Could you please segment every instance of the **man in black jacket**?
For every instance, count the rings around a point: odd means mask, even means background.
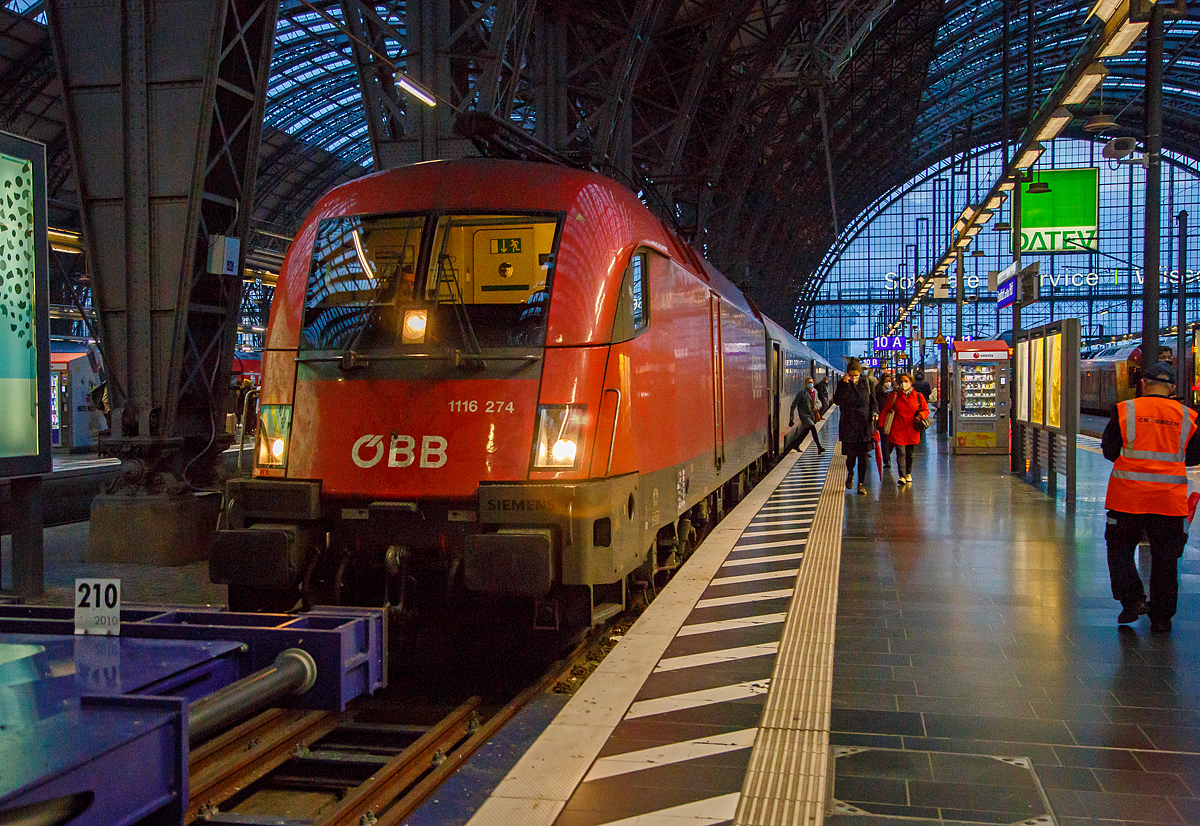
[[[932,386],[926,379],[923,371],[917,371],[915,378],[913,388],[916,392],[921,393],[925,398],[926,403],[928,404],[932,390]]]
[[[854,470],[856,462],[858,467],[858,494],[866,494],[866,481],[869,475],[869,454],[874,446],[873,436],[878,413],[874,396],[866,380],[861,378],[861,362],[853,358],[848,361],[846,375],[838,382],[833,401],[840,408],[839,437],[847,464],[846,490],[853,488]]]
[[[818,398],[820,410],[819,412],[824,413],[829,404],[828,377],[823,376],[821,380],[816,385],[816,390]]]

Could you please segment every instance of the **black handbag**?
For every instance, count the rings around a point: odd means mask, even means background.
[[[929,421],[928,416],[914,418],[913,425],[915,430],[922,432],[929,427]]]

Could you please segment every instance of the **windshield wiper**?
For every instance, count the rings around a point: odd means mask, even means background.
[[[466,369],[485,370],[486,364],[482,357],[482,352],[464,304],[463,292],[450,256],[443,252],[438,255],[438,279],[436,295],[440,296],[440,287],[443,280],[443,274],[448,274],[454,290],[456,301],[451,302],[466,352],[456,350],[455,365]]]

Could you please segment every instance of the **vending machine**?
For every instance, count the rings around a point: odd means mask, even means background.
[[[987,341],[969,342],[955,341],[951,395],[953,399],[953,433],[952,442],[955,454],[1009,454],[1010,404],[1010,358],[1008,345],[1003,341]]]

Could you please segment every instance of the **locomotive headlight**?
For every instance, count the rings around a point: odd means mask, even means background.
[[[533,469],[571,469],[577,467],[586,409],[584,405],[552,405],[539,407],[533,462]]]
[[[292,413],[292,405],[262,405],[259,414],[256,442],[256,466],[267,468],[286,469],[287,463]]]
[[[577,454],[577,445],[574,440],[566,439],[558,439],[551,450],[551,455],[555,462],[569,464],[573,465]]]
[[[416,344],[423,343],[428,321],[426,309],[405,311],[402,334],[402,341],[406,344]]]

